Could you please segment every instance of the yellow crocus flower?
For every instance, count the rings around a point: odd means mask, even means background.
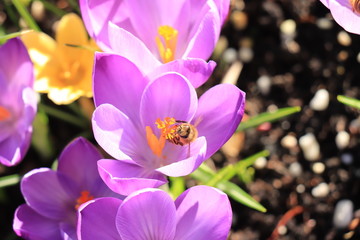
[[[88,97],[92,97],[92,72],[94,56],[94,49],[98,49],[93,40],[89,40],[86,30],[80,17],[73,13],[69,13],[62,17],[58,24],[55,36],[55,40],[42,32],[32,32],[25,34],[21,37],[28,50],[35,67],[35,74],[36,78],[35,85],[35,90],[41,93],[48,93],[48,97],[56,104],[69,104],[83,96]]]

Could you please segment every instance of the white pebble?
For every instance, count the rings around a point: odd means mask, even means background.
[[[351,165],[353,162],[353,155],[349,153],[345,153],[340,156],[342,157],[340,157],[342,162],[347,165]]]
[[[264,76],[259,77],[257,81],[257,85],[259,89],[262,94],[266,95],[270,92],[271,86],[272,85],[270,77],[266,75],[262,75]]]
[[[340,150],[345,148],[348,147],[348,146],[350,142],[350,137],[349,133],[348,133],[345,131],[341,131],[337,133],[335,140],[337,146]]]
[[[352,41],[350,35],[345,31],[340,31],[337,36],[337,39],[340,44],[344,46],[348,46],[350,45]]]
[[[314,110],[320,111],[324,110],[328,107],[330,98],[329,97],[329,92],[325,89],[319,89],[315,94],[311,101],[310,102],[310,107]]]
[[[288,35],[294,35],[296,30],[296,24],[294,20],[290,19],[283,21],[280,26],[280,30],[283,34]]]
[[[325,165],[321,162],[317,162],[312,165],[312,169],[314,173],[319,174],[323,173],[325,169]]]
[[[353,209],[354,207],[352,201],[347,199],[343,199],[345,200],[341,200],[336,204],[333,217],[333,223],[336,228],[346,228],[350,223],[353,218]]]
[[[317,186],[313,188],[311,192],[314,197],[319,198],[325,197],[329,194],[330,190],[328,184],[323,182],[317,185]]]
[[[285,235],[287,232],[287,227],[284,225],[282,225],[278,227],[278,233],[281,235]]]
[[[302,168],[301,164],[297,163],[299,162],[293,162],[295,163],[291,163],[289,167],[289,171],[290,173],[293,177],[297,177],[301,176],[302,172]]]
[[[255,164],[253,164],[256,169],[261,169],[265,168],[265,167],[267,163],[267,159],[264,157],[260,157],[253,163]]]
[[[332,21],[331,21],[327,18],[320,18],[316,21],[316,25],[321,29],[325,30],[330,29],[333,25]]]
[[[222,57],[224,61],[228,63],[232,63],[232,62],[236,61],[237,57],[237,51],[233,48],[229,48],[225,50]]]
[[[307,133],[306,135],[302,136],[299,140],[299,144],[303,152],[305,159],[309,160],[310,161],[314,161],[320,158],[320,147],[315,137],[312,133]]]
[[[306,189],[304,185],[302,184],[300,184],[296,186],[296,190],[299,194],[304,193]]]
[[[238,54],[239,54],[239,58],[242,62],[246,63],[250,62],[253,58],[253,50],[249,47],[241,47]]]
[[[286,135],[286,136],[282,138],[281,143],[282,146],[289,149],[292,148],[296,147],[297,143],[297,140],[295,136],[291,135]]]

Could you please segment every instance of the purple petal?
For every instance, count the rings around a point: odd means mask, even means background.
[[[178,73],[166,73],[151,82],[144,91],[141,102],[140,111],[141,120],[144,126],[155,126],[155,122],[159,117],[162,121],[166,117],[172,117],[177,120],[190,121],[194,115],[197,108],[197,96],[195,90],[188,80]]]
[[[195,239],[200,240],[217,240],[226,239],[230,229],[232,220],[232,212],[230,203],[227,195],[217,189],[206,186],[195,186],[182,193],[175,202],[177,210],[177,226],[175,240],[191,240]]]
[[[142,93],[148,81],[143,76],[139,69],[131,62],[127,59],[117,55],[105,53],[96,53],[96,58],[94,68],[94,75],[93,73],[94,84],[93,88],[94,92],[95,105],[98,106],[105,103],[111,104],[131,118],[138,118],[138,111]]]
[[[40,214],[46,217],[56,220],[70,219],[76,217],[75,207],[77,198],[80,191],[76,187],[72,185],[70,180],[60,173],[44,168],[40,168],[31,171],[24,176],[21,182],[21,191],[28,205]]]
[[[142,146],[146,144],[145,134],[145,130],[137,130],[137,129],[125,114],[113,106],[109,104],[103,104],[96,108],[93,114],[92,123],[94,135],[96,140],[103,149],[109,154],[113,157],[117,159],[130,159],[129,155],[130,156],[137,156],[139,153],[140,155],[138,146]],[[138,131],[143,131],[142,135]]]
[[[216,66],[216,62],[212,61],[207,62],[201,59],[192,59],[179,59],[162,65],[154,69],[148,76],[150,79],[154,79],[159,76],[166,72],[175,72],[179,73],[189,80],[195,89],[199,87],[206,82],[211,75],[213,71]]]
[[[177,177],[181,176],[185,176],[189,174],[198,168],[204,160],[206,160],[205,156],[206,154],[206,139],[203,137],[199,137],[196,141],[187,145],[183,146],[169,145],[178,148],[182,148],[182,151],[176,151],[183,154],[179,156],[171,156],[174,158],[179,159],[183,159],[160,168],[156,170],[168,176]],[[164,155],[171,155],[171,147],[168,151],[164,151]],[[188,151],[190,147],[190,153]],[[176,152],[173,149],[172,152]]]
[[[142,167],[128,161],[114,160],[107,159],[103,159],[98,162],[98,167],[100,176],[110,189],[119,194],[124,195],[128,195],[137,190],[150,187],[159,187],[167,182],[163,175],[154,171],[150,172]]]
[[[122,23],[124,26],[128,20],[127,19],[126,8],[123,7],[123,0],[80,0],[79,4],[83,21],[90,36],[94,38],[101,49],[105,51],[111,51],[110,44],[108,37],[108,22],[111,21],[115,23]]]
[[[14,216],[13,227],[16,234],[24,239],[31,239],[46,240],[50,239],[55,240],[62,240],[59,228],[58,222],[51,219],[45,217],[39,214],[27,205],[23,204],[17,208]]]
[[[353,11],[352,7],[349,0],[319,0],[327,7],[328,7],[335,21],[347,31],[352,33],[359,34],[360,34],[360,23],[359,25],[360,18],[360,14]]]
[[[0,57],[0,71],[5,75],[3,76],[8,82],[14,90],[20,87],[28,86],[32,87],[34,82],[33,65],[31,61],[26,48],[22,42],[17,38],[13,38],[6,43],[0,47],[1,56],[7,56],[5,57]]]
[[[16,132],[5,140],[3,140],[0,144],[0,163],[6,166],[13,166],[18,164],[24,157],[29,147],[32,133],[32,126],[29,126],[29,129],[25,132],[20,133]]]
[[[175,207],[173,201],[166,192],[156,189],[144,189],[144,190],[136,192],[131,195],[124,200],[118,211],[116,219],[116,225],[122,239],[131,240],[147,239],[166,240],[173,239],[175,234],[176,216]]]
[[[142,41],[130,32],[115,25],[110,22],[109,25],[109,37],[111,45],[112,50],[116,53],[128,59],[132,62],[136,64],[141,70],[145,74],[149,72],[157,66],[161,65],[160,61],[159,61]],[[153,41],[155,42],[155,37]]]
[[[115,240],[113,239],[121,240],[115,224],[115,220],[117,212],[122,200],[115,198],[99,198],[82,205],[79,209],[78,227],[77,231],[79,240],[91,240],[95,239],[108,240]]]
[[[191,39],[189,43],[185,52],[184,53],[182,58],[190,57],[191,58],[200,58],[205,59],[209,58],[213,51],[215,47],[217,41],[219,37],[221,27],[218,10],[211,8],[209,12],[205,15],[200,25],[196,28],[196,32],[191,35]]]
[[[228,15],[230,8],[230,0],[214,0],[215,3],[219,12],[221,23],[223,24]]]
[[[230,84],[220,84],[210,89],[202,95],[199,101],[199,105],[198,110],[194,118],[193,123],[197,128],[199,136],[205,136],[207,143],[207,151],[206,158],[210,157],[213,154],[230,138],[241,121],[244,112],[245,100],[245,93],[243,92],[235,86]]]
[[[103,182],[98,174],[97,163],[102,157],[101,155],[93,145],[84,138],[79,137],[66,146],[59,158],[58,171],[62,173],[68,177],[73,180],[73,184],[77,184],[78,188],[90,192],[92,196],[96,197],[111,194],[111,192]]]

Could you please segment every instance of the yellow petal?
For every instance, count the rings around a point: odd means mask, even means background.
[[[82,95],[82,91],[77,90],[73,91],[75,90],[71,87],[66,87],[68,88],[60,88],[62,89],[56,88],[50,88],[49,91],[48,96],[54,103],[59,105],[64,104],[69,104],[76,100]]]
[[[38,73],[41,69],[49,60],[53,55],[55,51],[56,47],[56,42],[50,37],[44,33],[42,32],[37,32],[33,31],[35,32],[30,32],[25,34],[21,36],[21,39],[27,48],[32,61]]]
[[[78,47],[73,47],[65,45],[67,44],[79,46],[85,46],[88,42],[88,37],[83,23],[80,17],[73,13],[69,13],[62,17],[58,25],[56,32],[56,40],[58,45],[58,49],[62,52],[62,60],[70,64],[78,59],[82,54],[85,50]]]

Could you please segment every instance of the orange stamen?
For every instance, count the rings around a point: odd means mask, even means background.
[[[6,120],[10,118],[11,114],[5,107],[0,106],[0,121],[2,121]]]
[[[75,207],[76,211],[80,206],[82,204],[86,202],[94,199],[94,197],[90,195],[90,192],[85,190],[86,191],[82,191],[80,196],[76,201],[77,205],[76,203]]]
[[[156,42],[159,52],[161,58],[164,64],[165,63],[166,63],[174,60],[175,56],[175,52],[177,43],[178,31],[172,27],[167,25],[163,25],[158,28],[158,32],[159,36],[156,36]]]
[[[161,131],[162,136],[164,136],[164,138],[169,140],[173,139],[175,135],[176,125],[175,126],[176,120],[173,118],[167,117],[166,116],[164,121],[162,121],[158,118],[155,123],[157,126]]]
[[[165,141],[166,139],[161,135],[159,139],[155,136],[151,128],[152,127],[146,126],[146,135],[148,144],[153,153],[157,156],[160,157],[162,156],[162,151],[165,145]]]

